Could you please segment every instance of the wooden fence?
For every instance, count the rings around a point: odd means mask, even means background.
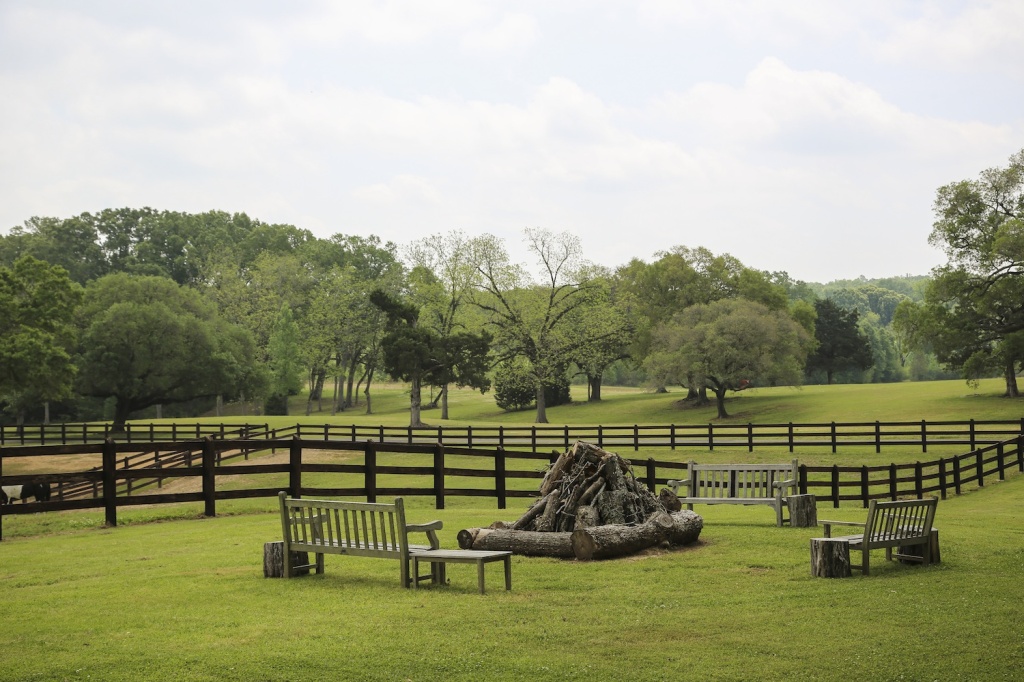
[[[429,444],[440,442],[450,446],[473,448],[516,448],[539,452],[554,448],[565,449],[578,439],[609,448],[654,449],[737,447],[748,449],[785,448],[794,453],[802,448],[830,448],[833,453],[850,446],[873,447],[877,453],[885,447],[918,447],[926,454],[930,447],[949,446],[973,450],[1024,434],[1024,418],[1017,420],[793,423],[761,424],[616,425],[566,426],[541,425],[521,426],[434,426],[426,428],[324,424],[292,426],[270,429],[267,424],[155,423],[126,425],[125,432],[114,434],[109,423],[97,423],[0,426],[0,447],[14,445],[102,442],[110,438],[126,443],[238,437],[286,438],[292,436],[325,440],[394,442]]]
[[[104,508],[106,524],[116,525],[118,507],[162,503],[203,502],[205,515],[216,515],[216,501],[275,496],[280,489],[287,489],[292,496],[377,498],[399,496],[433,496],[436,508],[444,509],[446,496],[495,497],[499,508],[505,509],[509,498],[532,498],[539,486],[515,486],[516,480],[540,479],[555,455],[506,448],[456,447],[437,442],[430,444],[314,439],[308,437],[268,438],[264,432],[260,438],[225,437],[179,442],[120,442],[108,439],[102,443],[35,446],[8,446],[0,449],[0,484],[9,485],[46,481],[57,488],[56,500],[0,506],[0,522],[4,515],[73,509]],[[995,478],[1004,479],[1008,471],[1024,472],[1024,436],[1018,436],[964,453],[921,463],[868,467],[800,466],[799,491],[816,495],[818,503],[860,501],[865,507],[871,499],[893,499],[936,494],[944,498],[952,491],[959,495],[965,487],[981,487]],[[3,476],[3,462],[12,458],[89,456],[100,456],[101,466],[81,471]],[[687,464],[636,458],[630,460],[636,476],[651,489],[681,476]],[[180,477],[201,477],[200,492],[137,494],[142,483]],[[239,489],[217,489],[217,476],[252,476],[287,473],[287,484]],[[251,463],[220,466],[228,459],[264,449],[287,449],[287,463]],[[303,454],[312,451],[345,451],[362,453],[362,463],[313,462]],[[303,474],[347,474],[346,486],[305,485]],[[145,457],[160,453],[175,453],[175,457],[162,459],[159,466],[132,467]],[[451,479],[486,479],[484,487],[454,487]],[[389,485],[382,478],[394,476],[414,479],[418,485]],[[85,485],[95,494],[74,496],[66,493],[74,485]],[[393,455],[386,464],[377,461],[380,454]],[[414,462],[429,455],[429,465]]]

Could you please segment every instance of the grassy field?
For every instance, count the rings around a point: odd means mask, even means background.
[[[472,566],[451,566],[449,587],[410,591],[398,587],[398,566],[381,560],[327,556],[327,574],[286,581],[261,577],[261,545],[280,533],[274,514],[249,514],[85,531],[54,527],[48,535],[0,542],[0,589],[8,616],[0,633],[1,680],[320,680],[325,679],[438,680],[572,679],[591,680],[754,680],[811,679],[1018,680],[1024,661],[1024,616],[1020,608],[1024,568],[1024,530],[1018,516],[1024,501],[1024,475],[1003,483],[940,503],[936,524],[941,528],[942,564],[929,567],[889,564],[876,555],[871,576],[839,580],[814,579],[809,576],[809,540],[821,530],[778,528],[765,508],[698,507],[706,523],[699,544],[671,552],[656,550],[637,557],[591,563],[538,558],[514,557],[512,593],[501,591],[500,569],[490,565],[488,595],[477,595]],[[489,523],[501,512],[465,506],[438,512],[420,503],[409,510],[412,521],[443,519],[442,546],[454,548],[457,529]],[[863,510],[841,509],[821,516],[863,519]]]
[[[93,511],[7,516],[0,548],[0,595],[8,612],[0,637],[0,680],[285,680],[355,679],[390,680],[618,679],[737,680],[813,679],[1018,680],[1024,663],[1024,615],[1020,608],[1024,575],[1024,475],[1011,475],[1007,481],[940,502],[935,524],[941,529],[942,564],[929,567],[888,564],[876,553],[871,576],[839,580],[814,579],[809,576],[809,539],[822,529],[776,528],[770,508],[697,506],[706,523],[699,544],[683,549],[592,563],[514,557],[512,593],[502,592],[499,566],[488,566],[489,594],[477,595],[473,567],[450,566],[448,587],[407,592],[398,586],[398,567],[389,561],[327,556],[327,574],[286,581],[262,578],[262,543],[281,534],[273,499],[218,502],[218,518],[203,519],[199,504],[122,509],[118,528],[101,528],[102,513]],[[1020,419],[1024,403],[1000,398],[998,382],[984,382],[976,395],[960,381],[920,384],[760,389],[740,395],[728,405],[740,423],[897,420]],[[577,404],[551,409],[551,423],[706,423],[714,412],[678,408],[678,397],[611,388],[600,405]],[[429,496],[407,500],[411,522],[443,519],[442,547],[455,548],[457,530],[517,517],[527,502],[512,500],[507,511],[482,498],[451,498],[445,511],[434,510]],[[375,413],[272,418],[277,422],[405,424],[409,413],[401,386],[376,392]],[[488,396],[459,391],[452,399],[453,423],[530,423],[532,412],[502,415]],[[842,509],[819,508],[819,518],[863,520],[864,510],[846,505]],[[744,452],[676,453],[677,458],[737,460]],[[801,461],[829,461],[825,452],[801,454]],[[621,454],[669,458],[669,450]],[[786,454],[756,452],[749,458],[777,460]],[[839,452],[842,463],[872,454]]]
[[[984,380],[976,392],[960,380],[882,384],[757,388],[730,395],[727,402],[730,418],[723,421],[717,420],[715,406],[695,408],[682,406],[680,402],[684,395],[680,390],[661,395],[633,388],[604,387],[602,401],[593,404],[585,401],[585,386],[573,386],[574,403],[547,409],[550,424],[665,424],[829,422],[834,420],[847,422],[991,419],[1020,419],[1024,414],[1024,401],[1002,398],[1002,380]],[[236,406],[220,421],[256,421],[274,424],[317,423],[408,425],[408,394],[401,385],[387,384],[373,389],[373,415],[365,415],[365,403],[331,416],[329,399],[325,396],[324,411],[305,416],[306,400],[301,396],[292,397],[289,417],[245,417]],[[469,390],[452,389],[450,400],[450,421],[440,421],[440,410],[423,410],[423,420],[431,424],[486,424],[491,425],[532,424],[535,414],[533,410],[507,413],[497,408],[492,395]]]

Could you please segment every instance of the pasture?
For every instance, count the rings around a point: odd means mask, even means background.
[[[499,590],[498,572],[488,572],[489,593],[478,596],[472,566],[449,566],[450,587],[414,591],[398,588],[398,565],[382,560],[327,556],[327,574],[286,581],[262,578],[262,544],[281,535],[273,500],[238,500],[218,504],[218,517],[203,519],[200,504],[132,508],[113,529],[101,528],[102,512],[84,511],[6,517],[0,551],[0,592],[8,615],[0,635],[0,680],[125,680],[378,679],[383,680],[590,679],[760,680],[764,679],[983,680],[1018,679],[1024,662],[1024,616],[1020,608],[1024,570],[1024,475],[939,502],[936,524],[941,533],[942,563],[927,567],[889,563],[875,555],[870,576],[828,581],[809,577],[809,539],[822,529],[777,528],[770,508],[695,506],[706,522],[699,544],[674,551],[655,550],[630,558],[596,562],[514,557],[512,593]],[[987,381],[975,396],[961,381],[926,384],[759,389],[729,403],[738,422],[1021,418],[1021,402],[1001,399]],[[703,424],[714,414],[677,409],[678,396],[609,390],[603,405],[567,405],[548,412],[552,423],[684,423],[681,414]],[[446,510],[434,510],[428,496],[407,499],[411,523],[442,519],[441,547],[454,548],[459,529],[517,517],[527,502],[512,499],[508,510],[497,510],[493,500],[452,498]],[[499,423],[506,419],[532,420],[532,412],[500,415],[489,396],[459,394],[452,404],[452,420]],[[397,388],[374,399],[379,412],[363,423],[404,424],[403,393]],[[863,520],[864,509],[851,505],[836,509],[819,507],[819,519]],[[805,460],[852,462],[873,453],[799,454]],[[739,461],[751,455],[739,450],[713,453],[717,461]],[[324,415],[278,418],[284,424],[325,422]],[[680,459],[709,460],[710,452],[678,452]],[[753,454],[759,461],[788,459],[779,451]],[[329,419],[338,424],[355,420],[354,410]]]

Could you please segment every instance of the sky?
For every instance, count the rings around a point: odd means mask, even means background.
[[[220,210],[304,228],[323,238],[336,234],[374,235],[401,246],[434,233],[495,234],[522,261],[524,227],[577,234],[587,259],[610,268],[681,245],[732,254],[748,266],[814,282],[925,273],[945,261],[942,251],[928,244],[936,188],[1002,165],[1024,145],[1024,3],[1018,0],[909,2],[900,0],[716,0],[324,1],[0,1],[0,232],[36,216],[66,217],[120,207],[196,212]]]

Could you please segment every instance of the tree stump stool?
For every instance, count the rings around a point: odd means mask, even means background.
[[[934,528],[931,531],[931,548],[930,563],[940,563],[941,559],[941,554],[939,544],[939,530]],[[905,557],[924,557],[925,545],[908,545],[898,547],[896,553]],[[920,563],[913,560],[897,557],[901,563]]]
[[[284,541],[279,541],[265,542],[264,547],[263,565],[264,577],[273,578],[279,578],[284,576]],[[293,575],[309,575],[309,569],[308,552],[302,551],[292,552],[292,566],[303,566],[304,568],[293,568]]]
[[[851,577],[849,542],[845,539],[825,538],[812,538],[810,542],[811,562],[811,573],[812,577],[836,578]]]
[[[801,495],[791,495],[787,497],[787,504],[790,514],[790,523],[791,527],[814,527],[818,525],[816,507],[816,495],[808,494]]]

